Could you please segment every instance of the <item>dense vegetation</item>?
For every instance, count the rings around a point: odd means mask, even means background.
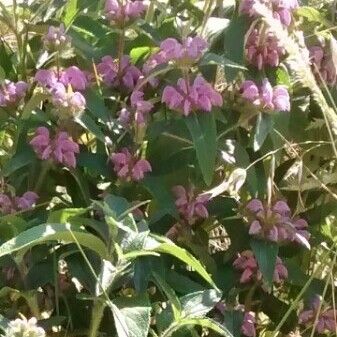
[[[337,76],[336,1],[258,0],[225,1],[163,0],[140,1],[122,0],[56,0],[0,1],[0,333],[8,337],[78,336],[158,337],[235,336],[290,337],[337,336],[336,296],[337,130],[336,82]]]

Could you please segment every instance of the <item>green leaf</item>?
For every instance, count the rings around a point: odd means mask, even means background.
[[[18,152],[5,164],[3,169],[2,174],[6,177],[10,176],[12,173],[32,163],[33,163],[36,158],[36,156],[32,149],[28,146],[19,150],[21,151],[19,152]]]
[[[104,143],[105,143],[105,136],[98,125],[95,122],[88,114],[84,113],[78,118],[76,118],[77,123],[81,125],[81,126],[89,131],[98,139]]]
[[[318,10],[312,7],[306,6],[301,6],[296,10],[296,14],[305,18],[309,21],[312,22],[316,22],[320,24],[323,24],[327,26],[331,26],[331,24],[326,19],[324,15]]]
[[[259,268],[267,285],[271,287],[273,283],[273,277],[275,269],[276,263],[276,259],[278,254],[279,248],[277,244],[270,242],[264,240],[252,239],[250,243],[251,246],[259,266]]]
[[[132,61],[132,63],[136,63],[143,58],[144,58],[148,55],[149,55],[151,51],[151,47],[147,46],[142,46],[144,47],[139,47],[133,48],[130,52],[130,57]]]
[[[77,0],[68,0],[64,9],[65,16],[64,17],[63,21],[65,25],[65,26],[69,26],[73,21],[77,13]]]
[[[105,105],[104,100],[102,96],[98,94],[98,91],[91,88],[86,90],[86,94],[85,95],[87,108],[89,109],[93,116],[94,116],[103,120],[104,121],[108,121],[109,117],[109,111]]]
[[[269,115],[264,114],[260,113],[258,116],[255,128],[254,136],[253,141],[253,147],[254,151],[258,151],[260,149],[273,127],[273,121],[271,116]]]
[[[85,214],[88,210],[85,208],[66,208],[64,209],[56,210],[51,212],[49,216],[48,215],[47,223],[59,223],[66,224],[67,222],[71,222],[71,218],[81,215]]]
[[[21,118],[25,120],[29,118],[34,109],[38,107],[48,96],[47,94],[41,93],[35,93],[25,105],[22,113]]]
[[[69,224],[43,224],[29,229],[19,234],[19,235],[0,246],[0,257],[19,251],[24,250],[24,251],[36,245],[50,241],[61,241],[66,244],[73,243],[77,241],[80,245],[95,251],[99,256],[103,257],[107,256],[107,251],[106,247],[102,241],[92,234],[86,232],[86,231],[78,229],[72,230]],[[75,235],[76,240],[74,238]]]
[[[214,64],[219,66],[233,68],[240,69],[244,71],[248,70],[247,69],[246,67],[242,65],[232,61],[229,59],[223,56],[213,53],[209,52],[204,55],[199,64],[201,66],[206,65],[210,65]]]
[[[147,337],[150,325],[150,318],[151,306],[147,296],[143,295],[144,296],[132,297],[128,297],[118,298],[110,305],[114,318],[118,337]]]
[[[216,155],[217,154],[216,149],[217,144],[216,135],[216,125],[215,118],[213,113],[201,113],[199,114],[193,114],[188,117],[184,119],[192,137],[198,160],[201,171],[205,182],[208,186],[212,183],[215,165]]]
[[[113,170],[109,170],[107,161],[109,161],[107,157],[103,155],[98,153],[80,152],[77,156],[77,165],[80,167],[84,167],[88,169],[90,173],[97,175],[101,175],[105,177],[109,177],[111,175],[111,171]]]
[[[229,25],[224,32],[224,57],[231,60],[236,63],[240,65],[244,65],[244,51],[245,35],[249,27],[250,22],[246,17],[241,15],[242,16],[237,16],[232,19]],[[231,81],[237,76],[239,69],[229,68],[225,69],[225,73],[227,81]]]
[[[224,313],[224,324],[226,327],[234,337],[241,337],[241,328],[243,320],[243,312],[241,312],[237,310],[233,310],[229,311],[227,309]]]
[[[220,301],[221,297],[221,292],[217,291],[213,289],[209,289],[192,293],[191,293],[180,298],[181,303],[183,312],[183,316],[187,318],[204,317],[209,311],[213,309],[216,304]]]
[[[194,256],[184,249],[176,245],[171,241],[165,238],[161,238],[153,235],[153,237],[163,242],[161,243],[157,241],[152,238],[149,238],[147,243],[144,249],[150,250],[155,252],[164,253],[171,255],[182,261],[192,268],[205,280],[212,286],[216,289],[218,289],[210,276],[202,265]]]
[[[175,320],[179,320],[181,316],[182,312],[181,304],[179,300],[174,291],[167,283],[158,273],[154,272],[152,272],[152,274],[156,282],[160,289],[164,292],[171,304],[174,317]]]
[[[189,326],[187,325],[193,326],[197,325],[206,328],[210,329],[222,336],[227,337],[233,337],[231,333],[229,332],[227,328],[215,321],[209,318],[192,318],[188,319],[188,318],[182,320],[178,322],[173,323],[162,335],[163,337],[167,337],[171,336],[174,332],[185,326]]]

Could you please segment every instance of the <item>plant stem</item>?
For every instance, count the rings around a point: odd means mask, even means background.
[[[38,194],[39,191],[42,186],[42,185],[49,170],[51,166],[51,162],[49,161],[44,161],[42,165],[42,169],[39,177],[35,186],[34,191]]]
[[[105,306],[106,308],[106,303],[99,298],[95,300],[93,305],[91,319],[88,337],[97,337],[99,330],[100,325],[103,317]]]

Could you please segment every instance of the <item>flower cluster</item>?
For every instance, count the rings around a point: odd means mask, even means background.
[[[192,85],[182,78],[178,80],[176,87],[172,86],[165,86],[162,96],[162,102],[166,103],[170,109],[175,110],[181,112],[184,116],[188,116],[192,111],[199,110],[210,112],[213,106],[221,107],[223,103],[222,96],[200,75],[195,78],[195,79]]]
[[[79,145],[72,140],[69,136],[67,132],[59,132],[55,135],[54,139],[51,138],[49,130],[45,127],[40,127],[36,130],[34,138],[30,142],[30,144],[37,155],[41,160],[50,160],[56,163],[59,163],[67,167],[72,168],[76,168],[76,159],[75,154],[79,153]]]
[[[131,114],[130,110],[132,111],[134,116],[133,120],[135,121],[137,125],[145,125],[148,118],[147,117],[149,113],[153,108],[153,104],[151,102],[144,100],[144,93],[141,91],[134,91],[130,97],[130,109],[123,108],[119,113],[118,121],[123,125],[127,125],[132,122]]]
[[[299,323],[306,326],[312,326],[315,322],[317,314],[318,316],[316,327],[316,330],[319,335],[326,332],[330,332],[335,333],[336,329],[336,313],[334,309],[321,304],[321,299],[319,296],[315,296],[311,303],[310,307],[306,310],[302,311],[299,316]]]
[[[242,0],[239,8],[240,12],[254,18],[258,17],[264,14],[268,10],[272,12],[274,18],[279,20],[283,25],[288,26],[292,23],[292,13],[294,9],[298,8],[298,0],[271,0],[273,1],[267,0]]]
[[[17,105],[20,101],[21,99],[25,97],[27,89],[28,89],[28,85],[26,82],[20,81],[16,83],[12,82],[8,80],[4,80],[4,81],[0,86],[0,107],[4,107],[13,106]]]
[[[152,171],[152,167],[148,161],[144,159],[140,159],[136,156],[130,153],[130,152],[127,148],[123,148],[120,152],[113,153],[110,158],[114,166],[114,170],[118,177],[124,180],[129,181],[138,181],[142,180],[145,176],[145,174]]]
[[[248,311],[244,313],[244,317],[241,329],[242,334],[248,337],[255,337],[256,335],[256,327],[255,329],[256,322],[255,313],[251,311]]]
[[[18,319],[9,322],[8,327],[5,332],[5,336],[8,337],[45,337],[46,335],[45,330],[42,328],[37,326],[37,319],[34,317],[28,320],[25,318]]]
[[[128,0],[124,1],[118,0],[106,0],[105,5],[105,13],[106,17],[110,22],[118,25],[123,26],[127,23],[141,16],[146,9],[146,7],[142,0],[136,1]]]
[[[245,49],[246,56],[249,63],[255,66],[261,71],[265,66],[277,67],[279,65],[281,58],[285,56],[286,52],[285,49],[280,40],[275,33],[271,30],[267,28],[263,30],[259,30],[258,28],[254,28],[250,33],[247,39]]]
[[[237,258],[234,262],[233,265],[237,270],[242,272],[240,280],[241,283],[248,283],[254,280],[258,281],[262,281],[262,274],[259,269],[258,264],[254,255],[252,251],[247,250],[239,254]],[[277,256],[276,263],[273,278],[274,283],[280,283],[288,277],[288,272],[281,259]]]
[[[313,71],[316,76],[319,83],[321,83],[322,80],[326,82],[328,85],[333,86],[336,84],[337,75],[336,71],[336,67],[332,58],[331,54],[326,49],[319,46],[313,46],[309,48],[311,62]]]
[[[35,76],[35,80],[48,91],[51,96],[51,101],[55,108],[57,109],[59,118],[64,119],[75,117],[80,115],[86,109],[86,101],[83,95],[78,91],[73,90],[85,90],[88,84],[86,76],[80,69],[75,66],[72,66],[61,72],[59,76],[52,70],[39,70]]]
[[[175,204],[178,210],[180,215],[188,224],[192,225],[199,219],[206,219],[209,215],[206,206],[210,199],[210,196],[206,194],[199,195],[195,195],[194,188],[186,189],[180,185],[173,187],[172,191],[176,199]]]
[[[21,197],[11,197],[6,194],[0,193],[0,213],[5,214],[9,214],[20,211],[24,210],[28,210],[32,208],[38,199],[38,195],[34,192],[30,191],[26,191]]]
[[[241,91],[242,97],[250,102],[257,107],[266,111],[290,111],[290,99],[289,94],[285,86],[279,85],[273,88],[267,78],[262,81],[262,85],[260,87],[253,81],[247,80],[243,83],[241,87]]]
[[[202,38],[197,36],[195,37],[188,37],[182,41],[182,43],[178,42],[175,38],[168,38],[161,42],[160,47],[160,54],[162,55],[166,62],[171,61],[176,61],[180,63],[188,65],[194,62],[202,56],[208,45],[206,41]]]
[[[304,219],[298,218],[293,218],[288,204],[284,201],[278,201],[272,204],[273,205],[263,204],[259,199],[253,199],[246,205],[247,216],[250,224],[249,227],[249,234],[275,242],[297,242],[308,247],[309,245],[308,240],[310,236],[309,232],[307,230],[308,224]]]
[[[65,28],[63,24],[62,23],[59,27],[51,26],[48,29],[48,30],[47,34],[43,36],[43,42],[46,49],[52,51],[65,49],[71,42],[71,38],[70,37],[66,35]]]
[[[104,56],[101,61],[97,66],[97,70],[103,81],[107,86],[118,87],[122,85],[129,90],[134,90],[135,86],[142,74],[140,70],[137,67],[130,63],[130,58],[127,56],[123,56],[121,60],[121,64],[119,66],[119,61],[116,59],[114,59],[110,56]]]

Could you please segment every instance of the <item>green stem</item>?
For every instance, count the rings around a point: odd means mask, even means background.
[[[105,306],[106,308],[106,303],[99,298],[95,300],[93,305],[91,319],[88,337],[97,337],[99,332],[99,328],[103,317]]]
[[[36,184],[34,190],[37,194],[39,192],[41,188],[47,174],[51,166],[51,162],[49,161],[44,161],[42,165],[42,169]]]

